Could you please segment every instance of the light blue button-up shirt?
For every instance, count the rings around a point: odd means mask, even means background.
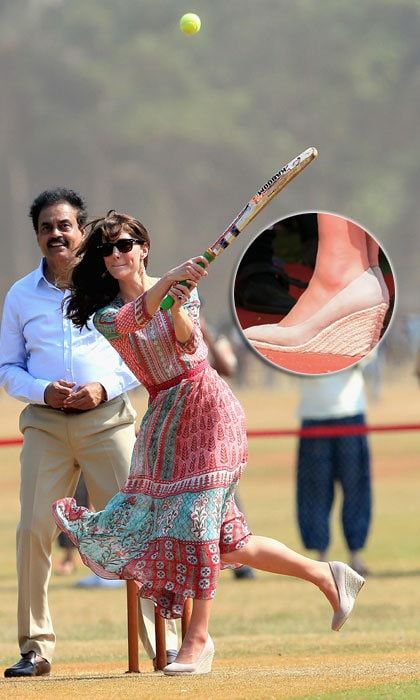
[[[0,334],[0,383],[10,395],[24,402],[44,404],[44,393],[47,386],[53,381],[61,379],[81,385],[92,382],[99,382],[106,389],[108,401],[140,384],[105,338],[98,333],[90,321],[88,329],[79,330],[65,316],[62,305],[67,294],[48,282],[43,273],[43,260],[37,269],[15,283],[6,295]]]

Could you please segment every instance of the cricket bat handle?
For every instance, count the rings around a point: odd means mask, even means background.
[[[166,295],[160,304],[160,308],[163,310],[169,310],[174,303],[173,297]],[[210,264],[214,259],[216,258],[209,248],[202,254]],[[188,283],[186,281],[182,281],[181,284],[188,287]],[[201,267],[205,267],[204,263],[200,262],[198,263]]]

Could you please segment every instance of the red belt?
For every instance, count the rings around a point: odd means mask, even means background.
[[[192,379],[201,373],[209,365],[206,359],[193,368],[187,370],[181,374],[176,376],[171,379],[159,384],[150,386],[144,385],[148,392],[150,396],[150,401],[154,400],[159,392],[178,385],[182,381],[186,379]]]

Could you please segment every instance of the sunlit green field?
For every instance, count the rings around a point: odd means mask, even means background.
[[[420,696],[420,544],[419,507],[420,503],[419,432],[372,434],[374,498],[374,519],[365,559],[373,572],[361,594],[353,616],[339,634],[330,631],[331,612],[318,590],[300,581],[259,573],[255,581],[237,581],[229,570],[222,573],[210,629],[217,647],[212,676],[186,679],[167,678],[151,672],[151,663],[143,653],[140,676],[127,676],[127,645],[124,590],[78,590],[72,584],[88,572],[81,564],[72,577],[51,577],[50,602],[58,640],[51,678],[18,681],[0,680],[1,697],[72,697],[173,698],[183,697],[206,698],[416,698]],[[296,442],[293,438],[251,439],[249,466],[239,488],[245,511],[253,532],[276,537],[302,552],[294,514],[294,469]],[[17,660],[14,534],[18,516],[19,449],[2,447],[0,453],[0,544],[1,550],[0,597],[0,656],[3,667]],[[295,426],[296,391],[291,383],[272,391],[238,391],[247,414],[250,428]],[[370,423],[419,422],[420,392],[411,381],[386,386],[381,402],[370,405]],[[17,418],[21,405],[0,395],[1,437],[17,436]],[[338,498],[334,514],[334,540],[331,558],[346,558],[340,527]],[[145,396],[135,398],[139,414],[144,410]]]

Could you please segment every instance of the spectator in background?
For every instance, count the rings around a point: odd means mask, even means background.
[[[368,439],[365,433],[332,437],[302,437],[299,441],[297,467],[297,513],[300,532],[305,547],[309,550],[316,550],[320,561],[327,561],[330,542],[330,517],[335,495],[335,487],[338,483],[342,491],[342,521],[343,531],[349,554],[349,562],[352,568],[364,577],[369,573],[361,554],[367,539],[371,518],[371,481]],[[298,412],[303,428],[354,426],[366,426],[365,415],[366,405],[363,374],[360,365],[326,376],[299,378],[300,399]]]

